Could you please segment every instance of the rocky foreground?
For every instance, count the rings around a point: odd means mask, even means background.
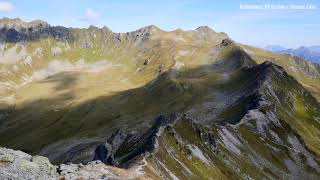
[[[18,19],[5,19],[0,19],[0,146],[21,151],[0,148],[0,179],[175,179],[314,179],[319,180],[320,173],[320,66],[290,55],[283,55],[236,43],[224,33],[216,32],[208,27],[200,27],[194,30],[186,31],[179,29],[172,31],[164,31],[152,25],[129,33],[115,33],[106,28],[91,27],[82,29],[53,26],[41,21],[25,22]]]
[[[134,167],[130,169],[126,170],[106,165],[100,161],[92,161],[85,165],[81,164],[62,164],[58,166],[51,164],[47,158],[42,156],[32,156],[28,154],[18,150],[17,151],[10,149],[0,147],[0,179],[15,179],[19,180],[32,179],[145,179],[144,174],[139,167]]]

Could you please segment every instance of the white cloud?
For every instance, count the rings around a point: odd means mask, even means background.
[[[80,18],[80,20],[85,21],[95,21],[99,19],[100,18],[100,14],[97,12],[91,9],[87,9],[84,16]]]
[[[9,2],[4,1],[0,1],[0,12],[10,12],[14,10],[15,8],[13,4]]]

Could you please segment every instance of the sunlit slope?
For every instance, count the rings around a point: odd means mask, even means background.
[[[171,179],[177,178],[182,179],[209,179],[213,177],[220,179],[245,179],[249,178],[258,179],[286,179],[299,178],[316,179],[320,174],[318,140],[320,131],[319,112],[320,104],[303,87],[280,67],[270,62],[248,67],[242,67],[232,72],[227,80],[217,79],[212,83],[211,79],[195,82],[190,80],[196,77],[195,72],[201,72],[202,68],[193,70],[193,75],[189,75],[188,81],[184,80],[194,91],[202,90],[201,100],[194,97],[193,105],[184,114],[164,116],[160,116],[155,120],[155,124],[144,133],[136,132],[131,133],[115,132],[113,137],[124,137],[119,141],[107,141],[116,147],[114,157],[114,161],[120,164],[125,164],[132,159],[146,157],[147,166],[144,167],[146,172]],[[161,79],[159,83],[166,80]]]
[[[248,54],[258,63],[264,62],[264,61],[268,60],[283,67],[286,71],[301,83],[308,91],[312,93],[312,95],[316,97],[319,102],[320,99],[320,66],[319,64],[315,64],[297,57],[291,55],[285,54],[280,54],[272,53],[272,52],[261,49],[255,48],[251,46],[243,45],[241,45]]]
[[[319,97],[319,67],[304,60],[283,55],[275,55],[269,52],[235,43],[223,33],[218,33],[207,27],[203,27],[190,31],[178,30],[167,32],[152,25],[130,33],[113,33],[107,28],[76,29],[50,26],[44,22],[38,21],[27,23],[16,20],[2,19],[1,24],[0,93],[0,145],[46,156],[54,163],[71,162],[87,162],[93,159],[96,147],[104,143],[113,134],[124,132],[126,137],[114,152],[115,162],[124,167],[142,156],[147,163],[145,171],[160,178],[205,179],[212,177],[243,179],[250,177],[255,179],[270,178],[270,179],[307,177],[311,179],[319,177],[320,107],[318,101],[312,96]],[[174,113],[180,114],[171,125],[164,125],[162,133],[156,134],[158,144],[154,142],[155,117],[162,113],[168,115]],[[155,152],[149,147],[157,144]]]
[[[189,71],[169,72],[157,80],[150,93],[151,97],[155,93],[161,91],[162,84],[167,84],[170,91],[163,94],[157,94],[159,98],[159,106],[163,107],[161,99],[169,103],[173,107],[177,107],[180,101],[187,107],[183,111],[172,110],[176,112],[183,112],[183,113],[157,117],[153,126],[144,131],[128,132],[121,129],[117,131],[106,141],[114,147],[112,157],[112,164],[119,164],[125,167],[133,161],[145,158],[145,173],[156,174],[159,178],[180,179],[209,179],[213,177],[220,179],[244,179],[248,178],[259,179],[267,178],[272,179],[286,179],[299,178],[316,179],[320,174],[319,163],[318,137],[320,132],[319,113],[320,104],[303,87],[280,67],[270,62],[266,62],[262,64],[240,67],[230,72],[224,72],[224,76],[217,76],[215,66],[200,67]],[[162,110],[168,115],[170,111]],[[163,98],[172,96],[178,99],[170,98]],[[185,99],[193,99],[191,103]],[[248,58],[245,62],[251,62]],[[149,85],[145,88],[150,89]]]
[[[121,34],[112,32],[106,28],[100,29],[93,27],[86,29],[66,29],[58,27],[51,27],[41,22],[36,22],[25,26],[35,28],[22,40],[18,39],[22,34],[12,37],[7,35],[2,50],[3,58],[1,62],[2,73],[1,77],[3,92],[1,101],[2,115],[1,128],[3,145],[10,146],[33,153],[37,153],[47,145],[74,138],[90,138],[89,142],[98,140],[110,134],[112,129],[129,127],[135,129],[146,126],[153,117],[172,106],[166,102],[174,96],[163,97],[162,103],[166,106],[161,107],[157,101],[159,93],[168,91],[166,84],[162,85],[162,90],[150,96],[143,86],[169,69],[182,69],[206,64],[216,59],[207,55],[211,48],[217,45],[228,36],[216,32],[206,27],[201,27],[194,31],[185,32],[180,30],[165,32],[152,25],[130,33]],[[171,109],[170,111],[185,108],[183,102],[179,102],[181,105]],[[36,28],[41,35],[33,37]],[[87,143],[86,140],[82,141],[77,140],[73,143]],[[58,147],[67,148],[63,152],[71,148],[58,145]],[[171,80],[165,83],[176,85]]]

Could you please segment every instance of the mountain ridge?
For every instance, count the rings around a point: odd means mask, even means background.
[[[55,26],[51,26],[48,22],[40,20],[33,20],[29,22],[26,22],[18,18],[14,18],[14,19],[4,17],[0,19],[0,27],[2,28],[2,32],[6,28],[13,29],[19,31],[32,31],[33,29],[38,30],[45,29],[47,28],[52,30],[54,32],[56,28],[58,32],[59,30],[61,31],[84,30],[88,30],[93,29],[107,31],[114,33],[114,34],[125,35],[141,33],[150,33],[155,31],[170,32],[181,31],[185,32],[190,31],[195,31],[203,33],[216,33],[213,29],[208,26],[200,26],[196,28],[193,30],[187,30],[185,31],[180,29],[168,31],[166,31],[154,25],[150,25],[140,28],[139,29],[127,32],[113,32],[107,27],[105,26],[101,27],[102,28],[91,25],[86,28],[71,27]],[[21,39],[21,41],[25,40],[27,39]],[[72,36],[68,38],[72,39]],[[53,33],[54,37],[55,33]],[[69,39],[67,38],[65,37],[65,39]]]
[[[128,33],[119,34],[103,28],[74,29],[69,31],[73,38],[52,38],[46,33],[59,31],[42,31],[45,35],[30,41],[23,39],[17,43],[4,38],[2,40],[0,67],[0,86],[3,90],[0,103],[0,146],[22,150],[33,155],[38,154],[47,157],[53,164],[76,163],[75,170],[97,168],[105,165],[91,167],[92,160],[99,160],[107,164],[129,169],[143,164],[139,172],[153,179],[208,179],[215,177],[222,179],[291,179],[300,178],[317,179],[320,175],[319,145],[320,125],[319,118],[320,70],[318,66],[299,58],[274,53],[235,42],[223,33],[218,33],[206,27],[191,31],[161,31],[152,26]],[[0,167],[10,174],[10,163],[0,163]],[[7,30],[0,32],[1,38],[7,36]],[[12,160],[11,164],[19,165],[19,161]],[[80,163],[89,164],[83,167]],[[29,36],[34,37],[34,31]]]
[[[273,49],[272,47],[266,47],[263,49],[269,50],[275,53],[289,54],[292,55],[302,58],[303,58],[312,62],[315,63],[319,64],[320,62],[320,51],[319,46],[311,46],[307,47],[305,46],[301,46],[297,48],[288,48],[290,49],[284,48],[282,47]]]

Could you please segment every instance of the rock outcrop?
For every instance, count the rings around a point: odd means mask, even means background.
[[[100,145],[96,148],[95,153],[94,160],[99,160],[107,164],[120,166],[124,167],[133,162],[136,158],[143,157],[157,150],[158,146],[157,142],[159,137],[164,129],[175,124],[178,119],[180,119],[180,115],[175,113],[168,116],[161,115],[156,118],[154,125],[145,132],[144,133],[128,134],[123,133],[121,130],[116,131],[107,141],[106,143]]]
[[[15,151],[11,149],[8,149],[0,147],[0,179],[22,179],[20,180],[27,179],[56,179],[59,175],[57,171],[58,167],[51,164],[48,159],[42,156],[32,156],[28,154],[21,151]]]
[[[304,88],[308,87],[315,92],[319,92],[319,84],[318,67],[297,58],[293,61],[291,56],[276,55],[249,48],[243,49],[242,45],[233,42],[225,33],[218,33],[207,27],[201,27],[196,30],[184,31],[180,29],[172,31],[164,31],[154,26],[149,26],[129,33],[115,33],[105,27],[73,28],[54,27],[40,21],[25,23],[20,20],[1,19],[0,24],[0,90],[0,144],[6,147],[48,157],[32,156],[22,152],[1,148],[0,174],[3,178],[38,179],[54,179],[58,178],[75,179],[117,179],[138,178],[147,176],[152,179],[209,179],[213,177],[224,179],[320,179],[320,145],[319,102]],[[281,67],[273,63],[280,63]]]
[[[118,165],[114,158],[114,155],[118,149],[122,144],[124,141],[126,137],[126,134],[120,130],[118,130],[108,139],[106,143],[100,145],[96,148],[95,153],[94,160],[100,160],[105,163],[107,164],[114,165]]]
[[[106,165],[100,161],[92,161],[85,165],[81,164],[62,164],[58,166],[52,165],[46,157],[40,156],[32,156],[28,154],[21,151],[17,151],[10,149],[0,147],[0,179],[5,179],[24,180],[28,179],[43,180],[47,179],[48,180],[67,179],[65,180],[84,179],[138,179],[143,178],[144,174],[140,171],[139,167],[131,169],[121,169],[114,167]]]

